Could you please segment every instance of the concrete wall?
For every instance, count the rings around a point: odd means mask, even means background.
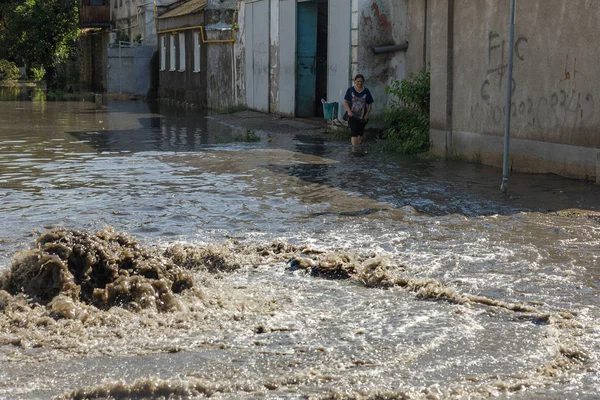
[[[362,73],[366,79],[366,85],[373,95],[375,102],[371,114],[375,124],[381,124],[388,102],[388,97],[386,93],[386,87],[392,79],[403,80],[406,76],[406,60],[407,56],[404,51],[397,51],[379,54],[374,54],[373,48],[383,46],[405,44],[409,38],[408,4],[406,0],[359,0],[357,12],[353,18],[358,25],[357,33],[358,37],[358,45],[353,48],[353,74]]]
[[[285,115],[292,116],[295,114],[296,73],[296,4],[295,0],[281,0],[279,4],[279,12],[278,25],[279,29],[277,33],[279,41],[279,48],[278,53],[279,57],[278,64],[279,66],[275,72],[279,72],[278,79],[277,112]]]
[[[241,106],[245,105],[246,93],[245,56],[246,58],[245,27],[243,23],[245,19],[245,8],[244,3],[239,3],[237,10],[237,21],[233,22],[238,24],[237,28],[235,31],[236,41],[233,47],[234,77],[234,102],[236,106]]]
[[[406,74],[414,73],[423,68],[427,67],[430,57],[430,33],[429,24],[431,20],[431,9],[429,6],[432,0],[412,0],[407,2],[407,33],[406,38],[409,44],[409,46],[405,54],[405,58]]]
[[[344,110],[342,104],[344,95],[351,82],[351,30],[354,22],[354,26],[357,27],[357,11],[355,12],[349,7],[347,0],[329,0],[328,23],[329,27],[328,34],[328,60],[327,58],[328,70],[327,85],[328,101],[335,101],[339,102],[338,113],[338,117],[341,121]]]
[[[589,46],[600,33],[600,3],[589,0],[530,0],[517,2],[514,59],[513,99],[510,109],[512,121],[511,126],[510,166],[514,170],[536,172],[553,172],[565,176],[591,179],[595,177],[598,150],[600,146],[600,79],[595,72],[600,64],[600,52],[590,50]],[[440,154],[451,152],[478,159],[487,164],[501,166],[506,112],[509,11],[510,1],[482,0],[465,0],[455,3],[452,18],[448,18],[449,0],[432,0],[432,15],[431,36],[440,39],[432,43],[431,63],[432,69],[431,135],[434,152]],[[453,37],[448,36],[448,21],[455,32]]]
[[[80,55],[79,68],[80,80],[79,84],[82,89],[89,90],[96,92],[101,93],[107,90],[107,51],[109,36],[108,32],[103,30],[99,32],[80,36],[80,47],[81,51]]]
[[[150,88],[151,60],[153,54],[157,49],[149,46],[137,46],[133,47],[122,47],[124,48],[112,47],[108,48],[108,93],[128,94],[144,96],[147,94]]]

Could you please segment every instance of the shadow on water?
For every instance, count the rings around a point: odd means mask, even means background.
[[[421,212],[434,215],[460,214],[469,216],[519,213],[525,211],[550,212],[566,209],[577,209],[600,211],[600,186],[589,182],[564,178],[554,174],[538,174],[512,173],[509,178],[509,193],[500,192],[501,169],[475,164],[379,152],[369,149],[369,142],[365,146],[366,151],[352,151],[345,143],[336,147],[326,140],[308,135],[295,135],[297,152],[337,159],[339,164],[300,164],[284,166],[269,166],[273,171],[297,177],[308,182],[334,186],[343,190],[352,191],[371,198],[390,203],[395,208],[410,206]],[[339,147],[346,148],[340,151]]]

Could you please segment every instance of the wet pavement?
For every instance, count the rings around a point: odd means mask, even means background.
[[[177,312],[142,311],[118,305],[106,310],[80,300],[90,318],[78,321],[53,317],[51,306],[18,305],[15,292],[0,315],[0,398],[81,398],[86,393],[139,398],[163,395],[226,398],[377,398],[386,394],[390,398],[595,398],[600,389],[598,373],[600,261],[600,186],[553,175],[511,174],[508,194],[500,193],[501,171],[487,166],[377,152],[373,139],[367,143],[368,154],[351,153],[348,140],[336,140],[321,121],[288,119],[249,111],[221,115],[137,102],[110,101],[102,108],[87,100],[54,102],[27,95],[0,95],[0,210],[4,227],[0,240],[0,270],[6,271],[18,264],[17,251],[31,247],[40,233],[57,226],[84,232],[102,232],[108,226],[134,236],[144,247],[161,249],[180,244],[204,251],[217,248],[224,260],[238,259],[235,269],[188,268],[197,289],[174,295],[182,306]],[[336,280],[327,273],[334,265],[337,269]]]

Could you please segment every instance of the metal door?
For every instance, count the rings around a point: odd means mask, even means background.
[[[298,3],[297,16],[297,72],[296,109],[296,115],[302,117],[315,116],[315,103],[316,77],[317,33],[317,14],[318,10],[317,3],[311,1]]]
[[[269,0],[258,0],[253,2],[247,1],[245,11],[245,22],[246,30],[245,37],[246,83],[246,100],[247,106],[251,109],[268,112],[269,110]]]

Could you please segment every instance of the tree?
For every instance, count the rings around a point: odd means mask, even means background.
[[[66,60],[76,46],[79,32],[78,0],[16,0],[11,3],[9,7],[4,7],[4,28],[0,32],[0,45],[7,50],[10,57],[21,58],[31,67],[43,67],[46,71],[46,80],[52,81],[56,65]]]

